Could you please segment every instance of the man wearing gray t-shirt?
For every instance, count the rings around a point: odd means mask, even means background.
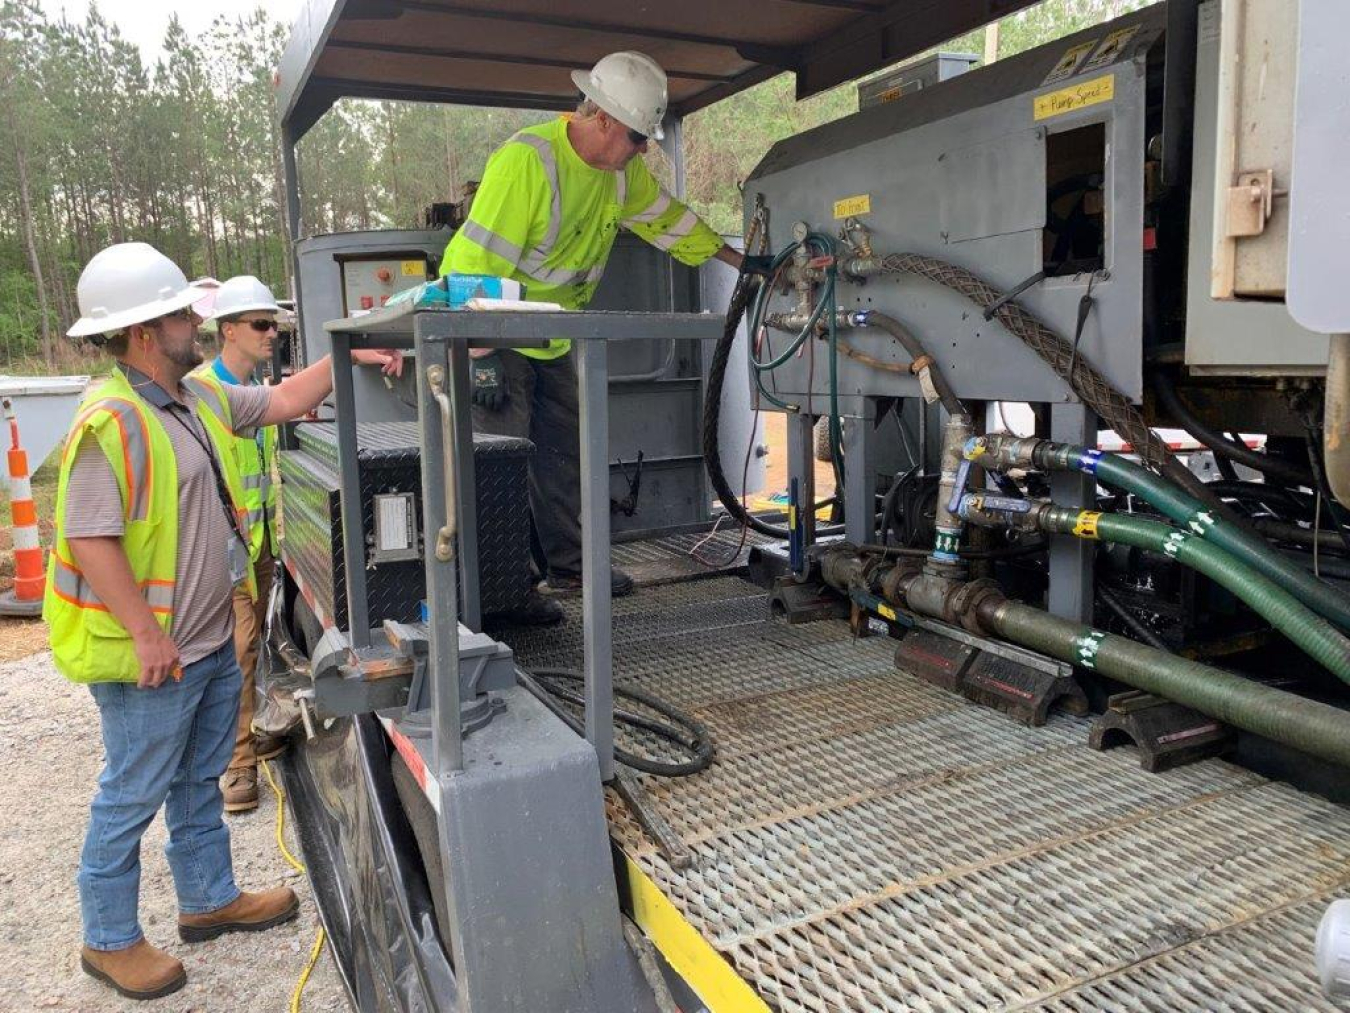
[[[233,431],[290,420],[313,409],[332,389],[331,365],[327,357],[272,388],[230,388],[226,421],[198,406],[199,392],[186,374],[201,362],[193,305],[206,295],[163,255],[144,243],[126,243],[103,250],[86,266],[76,290],[82,316],[69,335],[102,339],[118,362],[110,378],[86,397],[62,454],[54,545],[44,608],[58,668],[71,680],[88,684],[99,708],[105,757],[77,877],[84,929],[83,970],[131,999],[152,999],[178,990],[187,979],[181,962],[146,941],[137,918],[140,836],[163,805],[169,834],[168,856],[179,904],[178,933],[184,942],[200,942],[227,932],[262,930],[296,917],[298,900],[287,887],[250,894],[235,886],[219,781],[233,748],[242,681],[232,642],[232,589],[241,583],[257,593],[243,533],[242,487],[236,463],[222,451]],[[352,357],[396,374],[402,367],[398,353],[366,352]]]

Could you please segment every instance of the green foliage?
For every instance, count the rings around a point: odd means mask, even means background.
[[[273,75],[289,31],[260,6],[247,16],[217,19],[205,36],[189,37],[175,18],[166,30],[162,59],[147,67],[138,51],[92,4],[83,22],[47,18],[35,0],[0,0],[0,369],[43,357],[51,370],[70,358],[69,346],[57,337],[76,316],[75,281],[90,256],[111,242],[143,240],[157,245],[192,277],[255,273],[282,295],[290,290],[290,262]],[[419,225],[429,203],[458,199],[463,184],[480,177],[490,153],[517,129],[541,119],[541,112],[344,100],[303,139],[298,154],[304,200],[302,215],[308,233]],[[742,213],[738,185],[776,141],[854,112],[857,99],[854,84],[796,103],[792,76],[782,75],[693,115],[685,123],[687,198],[715,229],[739,233]],[[1001,23],[1000,56],[1007,56],[1141,6],[1144,0],[1048,0]],[[941,47],[983,53],[984,33],[977,32]],[[658,177],[669,181],[672,168],[656,150],[649,158]]]

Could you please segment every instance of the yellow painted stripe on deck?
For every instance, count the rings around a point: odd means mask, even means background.
[[[749,986],[636,864],[625,855],[624,859],[634,922],[642,929],[673,969],[690,984],[712,1013],[770,1013],[769,1008]]]

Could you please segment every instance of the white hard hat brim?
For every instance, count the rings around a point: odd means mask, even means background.
[[[173,312],[190,307],[195,303],[214,294],[214,289],[193,283],[171,297],[112,314],[96,317],[82,317],[65,333],[72,338],[115,333],[133,325],[153,320]]]
[[[276,313],[280,313],[280,307],[274,302],[260,300],[252,303],[229,307],[226,311],[218,312],[214,310],[206,316],[207,320],[217,321],[226,317],[234,317],[248,312],[261,311]]]
[[[637,122],[634,117],[614,103],[599,89],[593,85],[590,72],[575,70],[569,75],[578,89],[604,111],[626,126],[658,141],[665,139],[661,125],[657,124],[654,130],[648,134],[649,125]]]

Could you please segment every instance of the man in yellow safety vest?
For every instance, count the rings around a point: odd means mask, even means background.
[[[244,587],[236,586],[233,597],[235,651],[243,679],[235,747],[223,783],[225,812],[249,811],[258,807],[258,761],[272,758],[284,749],[284,739],[254,733],[252,724],[255,708],[255,673],[277,552],[275,524],[276,489],[271,474],[277,450],[277,427],[258,427],[233,438],[232,449],[242,481],[249,551],[260,593],[251,598]],[[267,286],[253,276],[237,276],[226,281],[216,292],[210,318],[216,322],[220,344],[220,355],[191,374],[211,392],[205,404],[218,413],[228,413],[227,387],[255,385],[257,368],[271,358],[280,308]]]
[[[105,756],[77,876],[83,923],[82,969],[130,999],[152,999],[178,990],[187,978],[181,962],[146,941],[138,920],[140,837],[162,805],[169,834],[166,851],[178,899],[177,934],[186,942],[204,941],[228,932],[262,930],[296,917],[298,901],[291,889],[244,893],[235,885],[220,784],[234,743],[242,681],[232,642],[231,588],[239,584],[258,593],[246,541],[247,507],[232,446],[235,433],[302,415],[318,404],[332,389],[331,364],[326,357],[275,387],[229,387],[223,417],[202,404],[210,391],[187,374],[201,363],[194,306],[207,294],[161,253],[144,243],[122,243],[99,252],[86,267],[76,288],[81,317],[68,333],[103,343],[117,361],[111,375],[84,398],[61,455],[56,508],[56,530],[44,606],[56,667],[70,680],[88,685],[99,710]],[[402,364],[399,353],[367,352],[356,358],[398,373]]]
[[[618,52],[602,58],[590,72],[574,71],[573,79],[585,97],[576,114],[522,130],[491,156],[466,221],[447,245],[440,274],[482,274],[522,281],[530,301],[555,302],[570,310],[586,307],[600,282],[619,227],[626,228],[687,265],[696,266],[716,257],[733,266],[766,273],[766,258],[742,257],[691,210],[663,190],[639,156],[647,151],[649,138],[660,140],[667,103],[667,77],[654,60],[639,52]],[[548,586],[554,590],[580,588],[581,552],[577,380],[568,340],[554,339],[544,349],[474,350],[473,391],[475,430],[527,438],[537,445],[529,482],[531,512]],[[563,618],[558,603],[534,593],[516,618],[547,624]],[[614,569],[610,585],[617,596],[632,591],[632,578]]]

